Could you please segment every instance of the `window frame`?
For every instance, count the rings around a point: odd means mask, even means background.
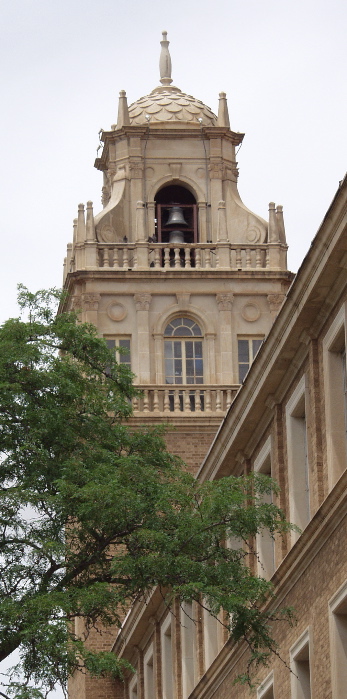
[[[268,580],[270,580],[276,569],[275,554],[275,541],[274,537],[268,530],[264,530],[264,533],[256,533],[256,544],[258,559],[257,565],[258,569],[258,575]],[[272,478],[272,441],[270,435],[267,439],[255,460],[253,467],[255,472],[265,474]],[[264,496],[264,502],[273,503],[273,494],[269,496]]]
[[[275,697],[274,690],[274,674],[273,669],[269,674],[263,681],[257,689],[257,699],[271,699]],[[271,698],[268,691],[272,690],[272,696]]]
[[[347,666],[345,660],[347,649],[347,579],[329,601],[329,625],[330,647],[331,669],[331,679],[332,699],[344,699],[347,683]],[[342,622],[341,617],[346,617]]]
[[[299,381],[285,406],[285,414],[287,445],[287,452],[289,507],[289,520],[295,524],[303,531],[311,519],[310,468],[308,427],[308,400],[305,373]],[[292,545],[299,538],[300,533],[292,530],[291,535]]]
[[[346,390],[345,382],[347,374],[346,359],[346,308],[345,303],[340,309],[323,339],[323,374],[324,378],[326,435],[328,478],[329,492],[347,467],[347,437],[346,433],[347,417]]]
[[[144,683],[144,696],[149,698],[156,695],[155,694],[156,683],[155,678],[155,660],[154,645],[152,642],[144,655],[143,663]],[[151,668],[151,671],[148,670]]]
[[[237,335],[237,367],[238,369],[237,374],[239,383],[241,384],[244,382],[252,364],[254,361],[265,339],[265,335],[258,334],[254,335],[244,335],[240,334],[242,335]],[[240,361],[240,347],[239,343],[242,341],[248,341],[248,362],[244,362]],[[260,341],[258,348],[254,352],[253,341]],[[241,368],[246,366],[248,367],[243,377],[241,379]]]
[[[131,335],[121,334],[123,335],[111,335],[105,334],[103,337],[109,349],[113,350],[114,348],[115,353],[117,352],[116,358],[118,363],[127,366],[132,371],[132,339]],[[124,359],[127,355],[126,354],[122,354],[118,351],[121,346],[119,343],[123,341],[129,342],[129,362]],[[108,344],[110,341],[115,343],[113,347]]]
[[[194,319],[187,315],[179,314],[167,321],[163,333],[163,348],[164,380],[165,385],[175,387],[185,386],[195,388],[202,386],[205,382],[205,359],[204,355],[205,351],[204,333],[199,323]],[[195,325],[199,330],[199,334],[167,334],[168,327],[175,321],[180,320],[184,321],[187,320]],[[187,357],[187,350],[186,343],[191,341],[193,344],[201,343],[201,357],[196,357],[193,349],[193,357]],[[175,366],[175,360],[181,360],[181,374],[177,374],[177,378],[181,378],[181,383],[169,382],[168,377],[176,379]],[[187,382],[187,378],[191,378],[187,374],[187,362],[191,360],[194,368],[192,378],[194,382]],[[175,352],[174,345],[175,342],[180,342],[181,357],[174,357]],[[199,359],[202,363],[202,370],[201,374],[196,374],[196,363]],[[171,356],[166,356],[166,347],[172,342],[172,349]],[[172,375],[167,370],[167,363],[171,360],[172,364]],[[177,330],[180,327],[190,327],[182,322],[181,326],[177,326]],[[202,380],[196,381],[197,377]]]
[[[312,691],[312,682],[311,659],[312,651],[311,630],[308,626],[290,649],[291,688],[291,693],[292,699],[312,699],[313,696]],[[305,689],[300,682],[300,674],[298,664],[301,662],[308,662],[309,680],[309,692],[304,693]],[[303,653],[307,653],[308,659],[300,657]]]
[[[174,699],[175,695],[175,674],[173,671],[174,667],[173,626],[173,621],[171,613],[170,611],[162,624],[160,630],[161,652],[162,689],[163,699]],[[169,658],[167,655],[166,650],[169,649]]]

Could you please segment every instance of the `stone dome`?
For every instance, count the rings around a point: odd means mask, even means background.
[[[134,125],[147,124],[146,114],[150,117],[150,123],[157,122],[191,122],[199,123],[198,120],[201,119],[204,126],[215,126],[217,123],[217,118],[210,108],[201,101],[193,97],[182,92],[179,88],[168,86],[155,88],[149,95],[142,97],[129,106],[129,113],[130,123]]]

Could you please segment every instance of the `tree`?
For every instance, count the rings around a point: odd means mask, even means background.
[[[56,313],[55,306],[61,295],[54,291],[31,294],[20,287],[19,300],[22,317],[8,320],[0,329],[0,470],[0,661],[19,648],[20,660],[16,673],[9,676],[5,695],[25,699],[47,696],[58,682],[65,688],[68,673],[85,667],[91,674],[121,676],[125,665],[112,653],[92,653],[80,638],[74,636],[72,621],[75,616],[84,617],[86,630],[94,625],[120,625],[125,610],[155,585],[175,598],[199,600],[216,614],[223,608],[231,620],[230,631],[236,639],[246,638],[256,665],[276,648],[271,633],[271,613],[263,610],[263,602],[271,592],[271,584],[251,573],[248,558],[255,555],[248,542],[261,528],[283,533],[288,527],[276,505],[264,503],[263,495],[276,487],[272,481],[258,474],[248,478],[225,478],[217,482],[200,484],[183,469],[180,460],[167,452],[161,429],[130,429],[126,422],[131,412],[131,399],[136,393],[129,370],[119,362],[90,324],[79,324],[75,313]],[[238,537],[243,546],[234,550],[224,543],[231,537]]]

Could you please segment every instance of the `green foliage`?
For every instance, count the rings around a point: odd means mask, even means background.
[[[98,624],[119,626],[125,610],[154,586],[158,586],[172,598],[201,600],[216,615],[222,607],[232,620],[229,628],[235,639],[247,639],[255,664],[266,661],[269,651],[277,650],[271,635],[272,614],[264,610],[263,603],[271,593],[271,584],[251,574],[249,562],[254,553],[248,544],[258,531],[285,532],[289,526],[276,506],[264,503],[264,495],[276,489],[276,484],[260,474],[245,478],[228,477],[213,483],[199,484],[183,470],[181,462],[166,451],[162,428],[130,430],[127,424],[135,391],[130,371],[118,361],[91,325],[78,323],[75,313],[56,314],[55,302],[61,297],[57,291],[31,294],[21,287],[19,300],[23,318],[9,319],[0,330],[0,661],[19,648],[20,662],[8,680],[7,694],[22,699],[42,699],[57,683],[65,687],[68,674],[79,669],[100,676],[121,677],[126,665],[112,653],[93,653],[74,632],[73,618],[83,617],[86,632]],[[240,548],[228,548],[224,543],[231,537],[240,541]]]

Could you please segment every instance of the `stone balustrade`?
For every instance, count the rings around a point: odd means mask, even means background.
[[[152,385],[142,389],[142,395],[133,400],[133,409],[135,415],[142,414],[155,414],[162,416],[166,414],[204,414],[208,413],[221,414],[225,413],[230,406],[235,396],[239,386],[231,386],[209,385]]]
[[[64,270],[64,282],[68,272],[73,272],[86,269],[107,269],[128,271],[137,270],[157,270],[162,272],[169,271],[195,270],[204,271],[224,269],[233,271],[286,270],[286,255],[287,245],[280,243],[272,243],[252,245],[238,245],[225,242],[217,243],[179,244],[138,242],[134,243],[101,243],[94,241],[69,245]]]
[[[223,268],[227,268],[235,270],[245,270],[268,269],[273,266],[270,259],[270,246],[266,244],[258,245],[233,245],[228,243],[214,244],[183,244],[147,243],[133,244],[129,243],[115,244],[102,244],[98,243],[98,266],[103,268],[124,269],[154,268],[160,270],[177,270],[188,269],[205,270]],[[271,245],[272,250],[275,246],[279,252],[280,245]]]

